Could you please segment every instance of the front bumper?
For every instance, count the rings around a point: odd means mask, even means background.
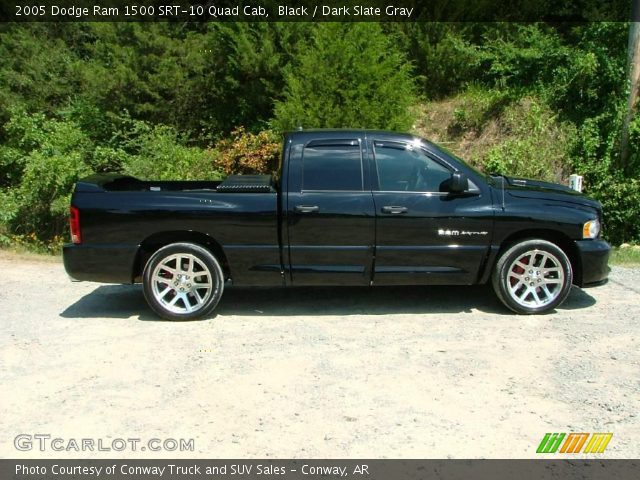
[[[63,249],[63,261],[66,272],[73,280],[109,283],[133,283],[133,269],[138,249],[138,245],[86,245],[64,244]]]
[[[610,271],[608,263],[611,247],[605,240],[592,240],[580,240],[575,242],[580,263],[580,278],[574,278],[574,283],[581,287],[604,282],[607,278]]]

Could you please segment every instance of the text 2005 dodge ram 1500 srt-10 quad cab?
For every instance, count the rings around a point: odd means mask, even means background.
[[[297,131],[285,135],[279,180],[266,176],[233,176],[222,182],[195,181],[187,182],[145,181],[114,175],[93,176],[77,183],[71,204],[72,243],[64,246],[64,265],[73,279],[113,283],[142,282],[145,296],[151,308],[162,317],[175,320],[196,318],[209,314],[219,302],[226,282],[246,286],[357,285],[468,285],[492,282],[497,296],[508,308],[519,313],[543,313],[559,305],[567,296],[573,283],[581,286],[606,280],[610,246],[600,238],[601,204],[566,187],[537,181],[483,175],[440,147],[410,135],[373,131]]]

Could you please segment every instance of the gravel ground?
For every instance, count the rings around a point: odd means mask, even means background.
[[[214,319],[180,323],[157,321],[146,306],[140,287],[69,282],[59,261],[0,252],[0,385],[0,458],[50,457],[55,458],[115,457],[220,458],[270,457],[287,458],[532,458],[545,432],[614,432],[604,457],[640,458],[640,270],[615,267],[608,285],[590,289],[574,288],[565,304],[552,315],[523,317],[508,314],[487,287],[335,288],[276,290],[227,289]],[[93,438],[111,447],[113,439],[141,438],[137,451],[38,451],[16,451],[13,440],[17,434],[46,434],[63,439],[65,447],[71,439]],[[194,451],[153,452],[139,448],[152,438],[194,439]]]

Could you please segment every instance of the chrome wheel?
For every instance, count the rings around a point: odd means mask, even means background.
[[[543,307],[555,301],[562,293],[565,282],[565,274],[560,260],[554,255],[547,251],[535,249],[527,251],[520,255],[512,262],[507,271],[507,289],[510,296],[517,304],[523,307],[536,308]]]
[[[165,309],[176,314],[188,314],[196,312],[206,305],[214,290],[214,284],[211,272],[205,263],[195,255],[187,253],[168,255],[158,263],[151,274],[152,292],[155,300]]]

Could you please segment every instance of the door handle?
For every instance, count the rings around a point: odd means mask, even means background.
[[[396,214],[402,214],[407,213],[408,210],[407,207],[399,206],[384,206],[382,207],[382,211],[383,213]]]
[[[295,206],[295,211],[299,213],[311,213],[320,211],[318,206],[303,205],[299,205]]]

